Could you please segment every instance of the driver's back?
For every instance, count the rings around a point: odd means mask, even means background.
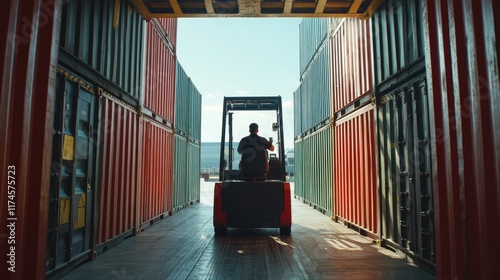
[[[266,177],[269,170],[268,160],[267,156],[267,152],[265,144],[266,139],[255,134],[251,134],[240,141],[238,148],[238,152],[242,155],[240,163],[240,168],[242,172],[242,178],[257,177]]]

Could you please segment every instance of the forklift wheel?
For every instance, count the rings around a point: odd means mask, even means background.
[[[226,229],[228,228],[224,227],[214,227],[215,233],[217,235],[224,235],[226,233]]]
[[[281,227],[280,230],[280,235],[290,235],[291,233],[291,227]]]

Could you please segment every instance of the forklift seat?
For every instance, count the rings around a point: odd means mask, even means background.
[[[242,152],[242,157],[240,163],[241,175],[241,179],[247,181],[262,181],[267,180],[267,174],[269,170],[269,166],[267,158],[267,152],[265,148],[257,147],[246,147]]]

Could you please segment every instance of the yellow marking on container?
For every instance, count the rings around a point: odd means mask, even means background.
[[[76,220],[74,224],[74,229],[78,229],[84,227],[85,225],[85,220],[86,200],[86,194],[82,194],[80,197],[79,202],[78,200],[77,216]]]
[[[60,219],[59,223],[61,224],[65,224],[69,223],[70,215],[70,204],[71,206],[70,198],[66,197],[62,198],[60,198]]]
[[[63,154],[63,160],[74,160],[74,137],[66,134],[64,135]]]
[[[118,27],[119,20],[120,6],[120,0],[115,0],[114,10],[113,21],[113,28],[117,29]]]

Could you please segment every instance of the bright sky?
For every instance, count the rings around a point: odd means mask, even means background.
[[[299,85],[299,30],[300,18],[193,18],[178,20],[177,55],[178,60],[192,80],[202,95],[202,142],[219,142],[222,124],[222,105],[224,96],[264,96],[281,95],[283,100],[285,140],[285,149],[293,148],[293,93]],[[276,134],[272,132],[271,126],[275,119],[275,114],[236,112],[234,116],[234,141],[238,142],[240,138],[248,135],[248,126],[252,121],[259,124],[259,136],[277,138]]]

